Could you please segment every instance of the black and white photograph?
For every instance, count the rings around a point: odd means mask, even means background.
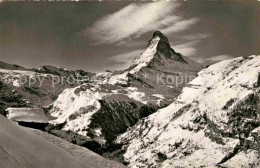
[[[0,0],[0,168],[260,168],[260,0],[103,0],[89,0],[63,1],[41,0],[33,1]]]

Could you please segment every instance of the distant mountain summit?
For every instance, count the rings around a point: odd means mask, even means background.
[[[174,70],[187,71],[198,71],[202,69],[203,68],[200,64],[185,57],[181,54],[173,50],[170,45],[167,37],[159,31],[155,31],[151,40],[149,40],[148,45],[145,50],[140,56],[136,57],[132,63],[132,64],[128,70],[131,70],[130,73],[135,73],[144,67],[166,70],[171,70],[176,71]]]
[[[154,39],[157,35],[160,39],[160,40],[168,43],[168,39],[164,34],[157,30],[153,33],[153,37]]]
[[[163,34],[159,31],[155,31],[153,34],[152,39],[149,40],[145,51],[135,58],[129,68],[123,71],[116,72],[107,72],[98,74],[109,84],[120,84],[129,85],[133,80],[131,77],[135,76],[141,78],[146,74],[150,75],[152,80],[156,75],[169,74],[177,74],[181,72],[182,76],[185,73],[186,76],[193,76],[204,67],[196,62],[191,60],[179,53],[174,51],[170,46],[168,38]],[[149,79],[147,82],[151,84],[156,83],[153,79],[150,83]]]
[[[160,40],[157,47],[157,51],[160,56],[163,56],[170,59],[174,59],[175,61],[184,62],[182,63],[187,63],[184,59],[182,55],[180,53],[176,53],[171,47],[169,43],[168,38],[159,31],[155,31],[153,34],[153,38],[158,37],[160,38]]]

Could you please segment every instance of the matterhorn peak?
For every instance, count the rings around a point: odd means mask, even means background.
[[[132,67],[135,67],[136,65],[135,71],[137,71],[141,68],[148,65],[154,59],[158,53],[166,53],[165,56],[165,57],[170,58],[171,56],[172,55],[170,49],[171,51],[170,45],[168,41],[168,39],[164,34],[157,30],[157,31],[154,32],[151,40],[149,40],[148,45],[145,51],[139,56],[134,59],[132,63]]]
[[[168,39],[164,34],[159,31],[155,31],[153,34],[153,38],[158,37],[160,38],[160,41],[158,42],[157,51],[158,52],[165,56],[167,58],[172,58],[173,54],[175,54],[175,52],[171,47],[169,43]]]
[[[164,34],[157,30],[157,32],[156,30],[153,34],[153,38],[155,38],[157,35],[160,39],[160,40],[168,43],[168,39]]]
[[[178,68],[185,69],[190,69],[190,63],[192,64],[199,70],[203,67],[197,63],[186,58],[181,54],[176,52],[171,48],[168,38],[161,32],[157,30],[153,33],[152,39],[150,40],[149,41],[145,51],[139,56],[134,59],[131,66],[128,70],[131,69],[130,73],[135,73],[139,71],[143,68],[145,67],[159,69],[164,68],[164,69],[170,66],[171,67],[170,69]]]

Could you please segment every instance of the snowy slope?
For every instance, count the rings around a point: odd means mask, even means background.
[[[59,146],[62,144],[57,144],[58,142],[55,144],[51,141],[46,140],[25,128],[19,126],[5,118],[4,116],[0,115],[0,167],[7,168],[28,168],[32,167],[43,168],[60,168],[58,167],[67,168],[87,168],[91,167],[95,168],[112,167],[110,168],[119,167],[124,167],[119,164],[111,161],[111,162],[99,156],[94,156],[97,154],[90,154],[93,152],[89,151],[87,152],[94,158],[85,159],[78,155],[74,155],[66,150]],[[68,147],[72,147],[72,144],[67,143],[66,146]],[[99,161],[99,164],[95,163]]]
[[[154,56],[157,51],[157,46],[160,39],[157,35],[156,37],[152,39],[150,43],[147,47],[145,51],[139,56],[136,57],[133,61],[130,67],[134,67],[133,69],[129,70],[127,70],[119,74],[114,75],[111,73],[106,73],[98,74],[98,76],[101,75],[103,75],[106,80],[105,79],[104,83],[113,84],[111,85],[120,84],[127,84],[128,80],[128,74],[135,74],[141,70],[143,68],[147,66],[154,57]]]
[[[136,103],[142,105],[146,105],[148,100],[144,92],[140,92],[137,88],[131,87],[124,88],[116,86],[108,85],[104,86],[88,84],[84,84],[86,85],[81,85],[75,88],[70,88],[66,89],[61,93],[57,99],[52,105],[53,106],[50,112],[51,115],[57,119],[50,121],[51,123],[56,124],[66,123],[62,130],[69,130],[77,133],[81,135],[86,136],[87,135],[89,126],[92,121],[93,114],[100,112],[101,108],[100,100],[107,100],[108,102],[116,100],[120,103],[121,101],[130,102]],[[153,97],[153,99],[149,99],[149,102],[155,101],[164,99],[161,97]],[[100,136],[102,134],[97,134]]]
[[[53,103],[53,107],[51,111],[51,115],[58,118],[56,120],[52,121],[51,122],[55,124],[63,123],[66,121],[67,123],[64,128],[64,130],[70,130],[78,133],[82,135],[86,135],[86,131],[91,121],[90,120],[92,115],[100,109],[100,105],[99,101],[102,97],[102,93],[96,92],[93,85],[92,87],[94,88],[88,89],[82,85],[75,88],[69,88],[63,91],[59,96],[57,100]]]
[[[128,80],[128,74],[135,74],[141,70],[143,68],[147,66],[154,57],[154,56],[157,51],[157,46],[160,40],[160,37],[156,36],[156,37],[152,39],[150,43],[147,47],[145,51],[135,58],[130,66],[130,67],[134,67],[132,69],[123,71],[124,72],[114,75],[112,74],[114,73],[101,73],[97,74],[97,76],[101,76],[104,78],[103,83],[106,83],[114,85],[117,84],[127,84]]]
[[[260,105],[259,101],[260,93],[259,89],[260,85],[260,56],[251,56],[246,58],[239,58],[223,61],[213,65],[199,72],[199,76],[189,83],[189,86],[184,88],[181,95],[172,104],[165,108],[159,110],[155,113],[144,119],[125,133],[118,137],[117,142],[125,144],[122,149],[126,151],[124,155],[125,161],[129,163],[129,167],[171,167],[175,166],[184,167],[217,167],[217,164],[229,167],[260,167],[260,134],[259,130],[260,122]]]
[[[157,51],[157,46],[160,40],[160,37],[158,36],[154,37],[150,42],[150,43],[147,48],[140,56],[135,58],[133,61],[131,66],[135,66],[134,67],[130,72],[132,74],[133,74],[141,70],[142,68],[147,66],[154,57],[154,56]]]

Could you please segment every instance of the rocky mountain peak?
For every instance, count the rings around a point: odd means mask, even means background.
[[[187,66],[191,62],[180,53],[174,51],[170,46],[168,38],[161,32],[157,30],[157,31],[154,32],[153,35],[152,39],[150,40],[148,44],[147,49],[151,48],[151,46],[154,46],[154,41],[157,39],[156,48],[154,52],[153,56],[149,62],[148,66],[151,67],[155,67],[157,68],[175,64],[175,65],[181,63],[182,65],[186,64]],[[198,64],[199,63],[193,62],[194,64]]]
[[[168,39],[163,33],[159,31],[155,31],[153,34],[151,41],[150,39],[149,41],[145,51],[138,56],[134,59],[131,66],[127,69],[131,74],[139,72],[141,69],[145,68],[160,69],[164,69],[176,71],[176,70],[181,71],[191,70],[192,71],[198,71],[202,69],[201,65],[185,57],[180,53],[174,51],[171,47]]]
[[[153,34],[153,38],[155,38],[157,35],[160,39],[160,40],[168,43],[168,39],[164,34],[157,30],[157,32],[156,30]]]

